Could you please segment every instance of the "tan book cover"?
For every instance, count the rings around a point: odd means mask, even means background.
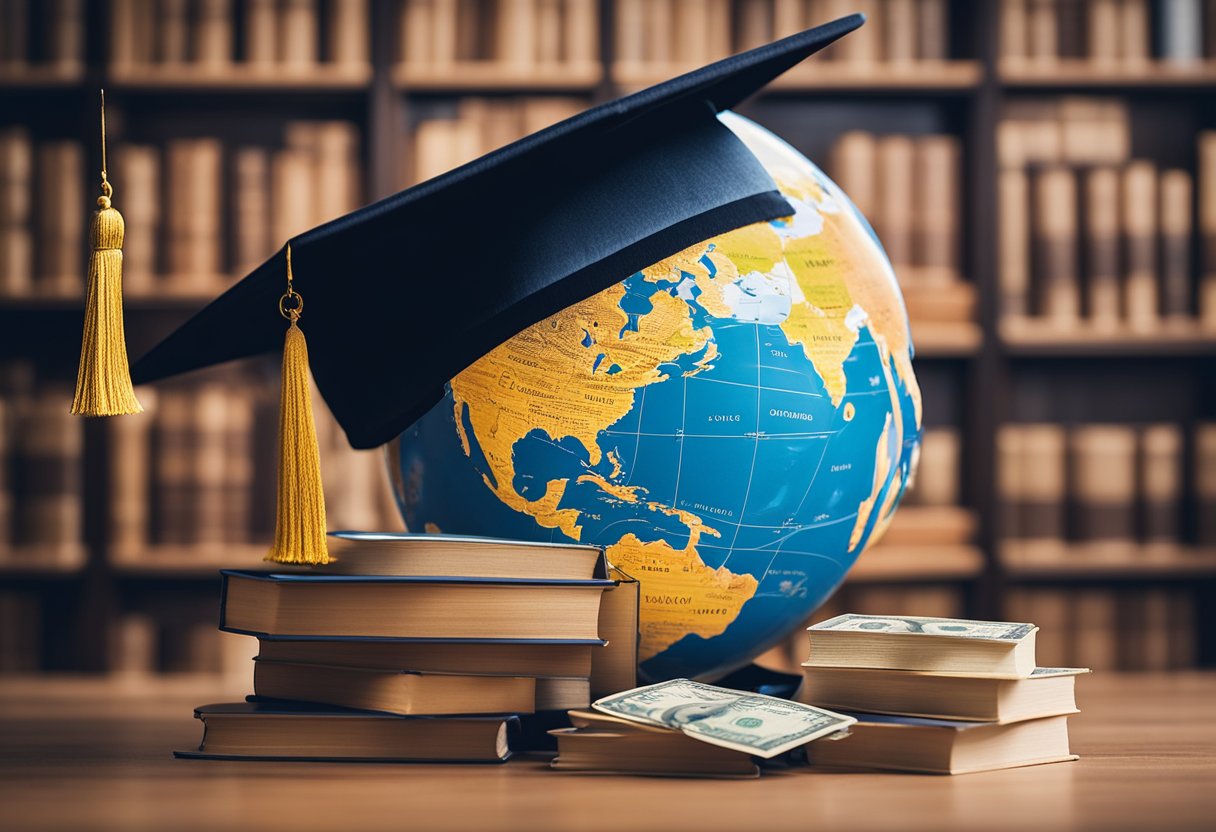
[[[369,0],[341,0],[330,4],[330,24],[326,32],[329,61],[336,66],[356,69],[370,67],[370,45],[369,41],[371,24]]]
[[[915,210],[915,163],[913,139],[909,136],[896,134],[881,137],[877,144],[878,174],[877,178],[875,214],[870,217],[876,224],[879,237],[901,282],[911,282],[912,276],[909,267],[913,262],[913,217]]]
[[[232,0],[199,0],[197,7],[197,21],[193,28],[194,43],[193,52],[194,61],[205,71],[222,71],[232,63],[234,42],[233,25],[233,9]]]
[[[927,428],[923,431],[919,461],[910,496],[914,493],[917,505],[942,506],[958,505],[960,496],[959,480],[961,441],[959,430],[953,426]]]
[[[1087,270],[1085,288],[1087,319],[1100,329],[1113,330],[1120,326],[1121,314],[1119,208],[1119,175],[1116,169],[1108,167],[1098,167],[1085,172],[1085,246]]]
[[[47,565],[79,563],[83,553],[83,506],[79,498],[83,477],[83,422],[71,415],[64,404],[70,397],[70,390],[56,385],[39,388],[28,403],[19,409],[14,447],[17,453],[14,492],[17,496],[17,519],[14,541],[35,564],[42,563]]]
[[[51,64],[61,72],[70,73],[81,72],[84,64],[84,36],[86,24],[84,0],[52,0],[49,4],[51,24],[47,56]]]
[[[789,27],[789,20],[783,16],[779,21],[775,21],[774,16],[788,15],[791,8],[800,23],[803,10],[801,2],[785,3],[783,8],[782,0],[742,0],[737,5],[735,20],[735,50],[744,50],[761,46],[774,39],[782,37],[781,31]],[[791,29],[790,33],[801,31],[801,27]],[[777,28],[778,22],[783,29]]]
[[[79,143],[68,140],[39,142],[36,152],[38,205],[35,254],[39,263],[35,289],[40,296],[78,299],[83,294],[85,270],[85,225],[88,215],[84,192],[85,181],[83,151]]]
[[[1001,0],[998,31],[999,35],[999,56],[1001,63],[1013,66],[1024,62],[1029,56],[1029,0]]]
[[[1086,46],[1086,57],[1096,65],[1109,67],[1118,63],[1120,56],[1120,10],[1121,0],[1089,0],[1085,7],[1087,17]]]
[[[1197,192],[1199,231],[1199,246],[1201,257],[1199,284],[1199,316],[1204,329],[1216,330],[1216,131],[1201,132],[1198,141],[1198,159]]]
[[[245,26],[244,42],[245,59],[251,68],[262,71],[271,70],[278,62],[278,32],[280,24],[276,0],[244,0]]]
[[[217,383],[208,382],[199,385],[194,391],[191,417],[194,422],[192,432],[194,440],[191,450],[191,471],[194,481],[193,513],[196,532],[193,536],[193,542],[207,546],[226,543],[226,524],[227,444],[229,428],[227,422],[229,398],[224,387]]]
[[[808,13],[811,7],[803,0],[772,0],[771,4],[767,2],[759,2],[754,5],[766,6],[771,5],[772,9],[772,38],[781,38],[794,34],[824,21],[813,19]],[[744,5],[744,10],[750,10],[750,6]]]
[[[495,59],[515,69],[526,71],[535,67],[539,50],[538,33],[537,9],[535,0],[499,0],[497,7]]]
[[[1008,168],[998,173],[998,215],[1000,219],[997,240],[999,267],[1000,310],[1003,316],[1020,317],[1030,314],[1030,218],[1029,177],[1022,168]]]
[[[281,68],[290,71],[303,71],[311,69],[318,63],[318,15],[317,0],[281,0],[277,53]]]
[[[224,385],[225,394],[224,477],[222,488],[223,538],[228,543],[247,543],[254,539],[251,526],[252,511],[256,502],[254,492],[255,477],[254,444],[255,423],[253,393],[248,386]]]
[[[1150,0],[1121,0],[1120,7],[1119,38],[1119,53],[1123,63],[1137,70],[1150,59]]]
[[[961,148],[957,138],[947,135],[928,135],[918,137],[915,144],[915,180],[914,189],[916,206],[913,213],[914,257],[919,279],[926,284],[934,286],[948,285],[960,279],[959,254]]]
[[[1125,261],[1124,305],[1129,325],[1135,330],[1148,331],[1157,329],[1160,323],[1158,294],[1159,290],[1156,249],[1158,229],[1157,196],[1157,172],[1152,162],[1135,160],[1125,168],[1123,176],[1122,201],[1122,221]]]
[[[866,131],[852,130],[841,135],[832,148],[829,159],[830,170],[833,178],[846,193],[861,213],[873,222],[876,218],[875,212],[878,203],[877,192],[877,143],[874,135]]]
[[[563,18],[562,0],[535,0],[535,39],[536,49],[535,60],[538,64],[552,66],[562,62]]]
[[[599,60],[599,46],[598,37],[599,29],[598,6],[596,0],[565,0],[563,7],[562,58],[573,65],[596,64]]]
[[[1104,541],[1114,543],[1131,544],[1135,539],[1135,507],[1137,494],[1136,433],[1131,426],[1111,424],[1089,424],[1076,426],[1069,435],[1070,458],[1075,506],[1074,517],[1077,536],[1080,540]]]
[[[1073,593],[1072,604],[1074,612],[1072,625],[1074,633],[1070,661],[1080,662],[1096,671],[1115,670],[1118,666],[1118,647],[1122,637],[1120,617],[1116,595],[1113,590],[1105,588],[1080,588]]]
[[[194,441],[193,396],[187,387],[175,386],[160,388],[154,426],[154,486],[151,493],[152,520],[156,544],[185,545],[193,542],[195,528],[193,506],[194,473],[192,469]]]
[[[1069,167],[1050,167],[1037,172],[1034,183],[1034,249],[1036,253],[1036,270],[1040,278],[1039,307],[1044,316],[1060,327],[1074,327],[1080,320],[1080,296],[1078,276],[1077,194],[1075,174]]]
[[[1056,4],[1055,0],[1029,0],[1027,12],[1028,56],[1034,63],[1054,63],[1059,57],[1059,29]]]
[[[619,0],[615,3],[614,40],[614,48],[615,60],[620,64],[635,68],[647,59],[649,42],[648,7],[662,5],[661,1],[648,3],[644,0]]]
[[[0,130],[0,297],[22,297],[31,294],[34,288],[33,245],[31,230],[33,181],[32,177],[34,149],[28,132],[22,126]]]
[[[141,418],[106,419],[111,466],[108,475],[108,514],[109,552],[120,559],[139,557],[149,544],[152,459],[151,431],[157,412],[157,390],[143,386],[136,393],[145,410]]]
[[[189,23],[190,5],[189,0],[162,0],[159,6],[158,30],[156,39],[158,51],[156,56],[159,63],[170,65],[181,65],[186,63],[189,57]]]
[[[1020,477],[1022,492],[1019,514],[1019,525],[1024,539],[1056,543],[1065,538],[1065,501],[1067,494],[1066,433],[1061,424],[1045,423],[1025,423],[1021,425],[1022,467]]]
[[[676,0],[647,0],[643,3],[642,22],[634,37],[643,37],[644,43],[641,58],[643,62],[655,64],[674,61],[675,23]],[[622,9],[623,13],[627,13],[629,9]]]
[[[1183,492],[1183,438],[1181,428],[1172,422],[1145,426],[1141,431],[1139,438],[1139,482],[1141,529],[1146,543],[1177,543],[1181,537],[1180,511]]]
[[[115,196],[125,220],[125,231],[123,247],[123,293],[130,296],[152,295],[157,289],[158,278],[157,245],[160,238],[162,210],[161,200],[160,153],[156,147],[141,145],[122,145],[114,151],[111,176],[115,182],[121,182],[121,196]]]
[[[260,147],[241,147],[234,153],[234,194],[233,253],[236,273],[246,274],[270,256],[276,248],[271,236],[270,217],[272,212],[270,194],[270,151]]]
[[[947,0],[919,0],[917,7],[917,41],[918,59],[926,61],[942,61],[948,59],[950,33],[949,28],[949,14]]]
[[[1022,426],[1015,424],[1006,424],[999,427],[996,438],[997,493],[999,506],[998,521],[998,536],[1005,540],[1016,540],[1026,535],[1022,515],[1022,504],[1024,497],[1023,472],[1026,466],[1023,460],[1024,448]],[[1028,620],[1027,616],[1018,616],[1008,613],[1010,617],[1020,620]]]
[[[917,60],[918,15],[917,0],[885,0],[882,9],[883,13],[881,19],[870,23],[881,23],[883,39],[882,50],[885,61],[896,64],[905,64]]]
[[[316,197],[316,182],[313,151],[289,147],[274,152],[271,167],[271,209],[272,225],[271,238],[275,241],[286,241],[312,227],[316,218],[315,212],[318,208]]]
[[[1216,422],[1203,422],[1196,426],[1194,446],[1195,457],[1193,462],[1197,515],[1197,540],[1202,546],[1216,547]]]
[[[1186,170],[1172,169],[1163,171],[1160,178],[1161,272],[1161,311],[1164,318],[1185,321],[1191,319],[1191,256],[1192,234],[1192,177]]]
[[[432,17],[432,0],[405,0],[400,17],[400,60],[407,65],[416,66],[430,66],[435,60],[434,39],[434,29]]]
[[[668,48],[674,56],[677,63],[682,66],[697,67],[716,58],[711,49],[711,18],[713,4],[712,0],[674,0],[674,36]]]

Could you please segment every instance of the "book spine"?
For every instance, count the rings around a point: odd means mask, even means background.
[[[36,289],[43,297],[78,298],[83,291],[84,247],[83,154],[81,146],[71,140],[41,143],[37,149],[39,202],[37,242],[37,253],[41,261]]]
[[[913,215],[915,252],[914,257],[921,281],[928,285],[938,286],[959,280],[959,177],[961,150],[957,138],[946,135],[918,136],[915,147],[915,167],[916,183],[914,191],[917,205]]]
[[[1077,200],[1075,175],[1071,169],[1063,167],[1051,167],[1040,171],[1035,177],[1035,248],[1037,255],[1037,270],[1042,278],[1040,301],[1039,307],[1044,315],[1059,325],[1068,326],[1079,320],[1079,283],[1077,277]]]
[[[156,451],[154,455],[155,481],[151,502],[156,543],[171,545],[183,545],[192,542],[192,506],[191,487],[193,475],[191,469],[193,438],[192,400],[187,391],[178,386],[160,390],[154,430]]]
[[[0,65],[19,69],[28,61],[27,49],[30,36],[29,25],[28,0],[4,0],[0,5]]]
[[[1108,671],[1117,669],[1119,665],[1120,628],[1120,611],[1117,597],[1112,590],[1087,588],[1075,591],[1072,602],[1074,610],[1074,643],[1067,664],[1090,668],[1096,671]]]
[[[1093,64],[1108,67],[1117,63],[1120,56],[1120,40],[1119,36],[1120,14],[1120,0],[1091,0],[1086,4],[1087,20],[1087,57]]]
[[[137,419],[107,419],[111,464],[109,474],[109,550],[112,556],[127,559],[138,557],[148,546],[150,524],[148,510],[150,496],[151,450],[150,430],[152,422],[156,417],[156,390],[142,387],[137,393],[146,415]]]
[[[553,66],[562,63],[563,12],[561,0],[536,0],[534,13],[535,19],[535,37],[536,51],[533,61],[540,66]]]
[[[1066,529],[1064,505],[1067,494],[1066,479],[1065,431],[1060,425],[1048,423],[1029,423],[1021,425],[1022,469],[1019,476],[1022,493],[1018,522],[1023,538],[1042,542],[1057,543],[1064,539]]]
[[[1005,424],[999,428],[996,439],[997,489],[999,502],[998,537],[1004,540],[1017,540],[1027,535],[1023,523],[1022,505],[1024,500],[1023,472],[1027,468],[1023,458],[1025,453],[1022,426],[1014,424]]]
[[[1180,539],[1180,514],[1183,478],[1182,469],[1182,434],[1178,426],[1166,423],[1147,426],[1140,434],[1140,469],[1141,525],[1144,540],[1149,543],[1177,543]]]
[[[314,68],[318,61],[318,28],[317,5],[315,0],[283,0],[281,12],[281,27],[277,53],[280,60],[281,68],[294,71],[305,71]]]
[[[1059,55],[1059,34],[1057,10],[1055,0],[1029,0],[1027,10],[1028,58],[1035,63],[1054,63]]]
[[[1000,8],[998,53],[1001,64],[1016,65],[1025,61],[1029,55],[1029,7],[1028,0],[1002,0]]]
[[[917,60],[917,0],[885,0],[883,7],[884,15],[881,21],[883,32],[883,54],[886,61],[895,64],[905,64]]]
[[[776,31],[774,18],[782,4],[780,0],[741,0],[736,5],[734,20],[735,35],[734,40],[735,50],[740,51],[764,45],[773,39],[781,37]],[[803,9],[801,3],[785,4],[793,9],[800,19]]]
[[[1175,670],[1195,668],[1198,664],[1198,653],[1196,639],[1198,628],[1194,596],[1188,588],[1171,592],[1169,604],[1169,620],[1168,663],[1170,668]]]
[[[232,13],[232,0],[200,0],[198,7],[198,21],[194,32],[195,36],[193,58],[202,70],[212,72],[222,71],[231,65],[233,48]]]
[[[943,61],[948,58],[950,34],[949,29],[949,16],[946,0],[919,0],[917,7],[917,41],[918,59],[925,61]]]
[[[834,178],[862,214],[872,221],[876,219],[875,210],[878,203],[877,194],[877,143],[872,133],[854,130],[843,134],[833,146],[830,156],[830,166]]]
[[[809,19],[807,13],[810,9],[808,5],[801,0],[772,0],[772,37],[780,39],[797,33],[810,26],[821,21]],[[745,6],[743,11],[747,12],[751,9]]]
[[[271,212],[269,188],[270,172],[269,152],[262,148],[246,147],[236,151],[234,162],[234,204],[235,214],[233,246],[236,270],[239,274],[247,274],[273,252],[269,221]]]
[[[123,292],[131,296],[146,296],[155,293],[157,275],[156,248],[159,235],[160,208],[159,155],[156,147],[125,145],[118,148],[114,156],[114,177],[123,183],[119,200],[126,227],[123,248]]]
[[[538,51],[537,34],[536,8],[533,0],[499,0],[496,30],[497,42],[495,53],[495,59],[505,65],[521,71],[526,71],[535,66]]]
[[[1160,39],[1160,57],[1166,61],[1186,64],[1201,60],[1203,56],[1203,30],[1200,0],[1158,0],[1158,28]]]
[[[227,423],[228,397],[226,390],[217,383],[204,383],[194,390],[192,412],[194,441],[191,450],[190,470],[195,487],[193,512],[195,528],[192,542],[209,546],[217,546],[226,542],[227,532],[225,525],[226,516],[227,450],[229,427]]]
[[[1156,244],[1158,223],[1157,212],[1157,174],[1152,162],[1134,161],[1125,168],[1123,179],[1122,217],[1125,257],[1125,298],[1124,305],[1129,325],[1134,329],[1144,331],[1157,329],[1159,321]]]
[[[1085,226],[1087,277],[1087,316],[1095,326],[1108,330],[1116,329],[1120,323],[1119,244],[1119,174],[1114,168],[1104,167],[1088,170],[1085,179]]]
[[[860,70],[870,69],[883,58],[881,32],[880,27],[870,24],[857,30],[831,47],[833,59],[851,63]],[[826,4],[829,20],[846,14],[858,12],[865,14],[869,20],[877,22],[881,19],[879,0],[831,0]]]
[[[634,71],[647,60],[649,42],[648,9],[662,5],[654,2],[647,3],[643,0],[619,0],[615,5],[614,37],[615,49],[615,62],[627,72]]]
[[[20,414],[17,445],[20,454],[16,482],[19,514],[16,541],[19,546],[27,547],[33,558],[52,564],[76,564],[82,556],[82,506],[79,497],[82,481],[83,455],[83,431],[81,422],[73,417],[63,405],[69,391],[55,387],[44,387],[35,393],[31,402]]]
[[[313,153],[303,149],[288,147],[274,153],[271,172],[271,204],[272,240],[287,240],[313,226],[315,206],[315,180],[313,168]]]
[[[400,23],[399,43],[401,63],[412,66],[427,66],[433,64],[432,45],[431,7],[430,0],[406,0],[399,19]]]
[[[1197,528],[1197,540],[1201,546],[1216,547],[1216,422],[1209,422],[1198,425],[1195,436],[1195,456],[1194,461]]]
[[[1078,539],[1130,543],[1135,539],[1136,465],[1136,437],[1132,428],[1118,425],[1086,425],[1075,428],[1069,438],[1075,489],[1076,510],[1074,514]]]
[[[915,480],[916,503],[920,505],[951,506],[960,504],[959,473],[961,443],[958,429],[953,427],[940,427],[923,430],[920,458]]]
[[[42,623],[43,619],[42,602],[37,593],[10,591],[0,591],[0,673],[27,673],[42,671]]]
[[[135,39],[136,35],[137,19],[141,10],[139,0],[112,0],[109,33],[109,60],[111,68],[121,71],[129,71],[137,64]]]
[[[189,59],[189,0],[162,0],[159,6],[158,59],[159,63],[170,65],[184,65]]]
[[[223,540],[229,543],[245,543],[253,539],[251,531],[251,510],[254,488],[254,444],[253,439],[255,428],[254,410],[249,391],[246,387],[230,387],[224,389],[225,396],[224,481],[222,486]]]
[[[600,57],[598,34],[599,30],[598,7],[596,0],[566,0],[564,11],[563,33],[563,58],[572,65],[578,66],[598,64]]]
[[[1190,174],[1183,170],[1167,170],[1162,172],[1160,182],[1160,217],[1162,242],[1161,253],[1161,310],[1164,317],[1185,320],[1191,319],[1191,287],[1192,197],[1193,188]]]
[[[1150,39],[1149,0],[1121,0],[1120,11],[1119,50],[1122,61],[1129,68],[1139,70],[1150,58],[1149,43]]]
[[[1001,314],[1007,317],[1022,317],[1029,314],[1030,276],[1029,260],[1030,240],[1029,228],[1030,214],[1028,176],[1023,168],[1007,168],[998,173],[998,207],[1001,220],[997,241],[1000,263],[999,283]]]
[[[111,633],[109,667],[112,673],[135,676],[145,676],[157,671],[158,634],[156,623],[151,616],[139,613],[125,613],[118,621]]]
[[[912,139],[905,135],[889,135],[878,139],[877,150],[878,163],[876,216],[880,239],[902,284],[911,278],[909,267],[913,261],[912,228],[914,209],[914,148]]]
[[[341,0],[330,5],[332,20],[327,32],[329,58],[331,63],[338,67],[360,69],[370,66],[370,51],[369,36],[370,12],[368,0]]]
[[[32,196],[31,172],[32,168],[33,148],[28,132],[19,127],[0,130],[0,244],[0,297],[24,297],[33,292],[33,247],[30,231]]]
[[[264,71],[272,69],[277,64],[277,34],[279,26],[279,14],[276,8],[276,0],[245,0],[245,63],[255,71]]]
[[[47,54],[51,65],[59,72],[65,74],[74,74],[82,71],[84,60],[84,37],[85,17],[84,0],[52,0],[50,14],[51,18],[50,37]]]
[[[1199,290],[1199,312],[1202,325],[1205,329],[1216,330],[1216,131],[1201,132],[1198,141],[1198,207],[1200,246],[1202,260]]]
[[[674,0],[650,0],[644,4],[642,32],[644,39],[642,59],[645,63],[658,64],[673,61],[672,49],[675,13]]]

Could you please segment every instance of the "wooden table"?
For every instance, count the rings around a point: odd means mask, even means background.
[[[0,829],[250,829],[543,830],[703,830],[992,829],[1216,829],[1216,675],[1190,674],[1172,676],[1092,676],[1079,680],[1082,714],[1072,720],[1073,747],[1082,761],[958,777],[794,771],[771,773],[756,781],[708,781],[573,775],[549,771],[540,760],[517,760],[502,766],[344,765],[176,761],[169,751],[197,744],[201,726],[191,716],[192,707],[217,695],[199,682],[0,681]]]

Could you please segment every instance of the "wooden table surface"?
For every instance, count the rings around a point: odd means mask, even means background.
[[[174,683],[22,680],[0,681],[0,829],[23,829],[251,829],[544,830],[711,830],[986,829],[1216,829],[1216,674],[1118,676],[1106,674],[1079,680],[1080,715],[1071,720],[1073,749],[1083,757],[1079,762],[952,777],[797,770],[769,773],[755,781],[718,781],[573,775],[549,771],[540,760],[520,759],[498,766],[282,764],[173,760],[169,751],[197,745],[201,725],[191,717],[192,706],[212,699],[217,691],[190,679]]]

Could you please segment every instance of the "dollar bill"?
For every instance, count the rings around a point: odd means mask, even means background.
[[[876,616],[852,614],[844,614],[811,626],[809,631],[855,631],[926,635],[994,641],[1020,641],[1036,630],[1035,625],[1027,623],[1001,622],[909,616]]]
[[[683,679],[677,679],[605,697],[593,703],[593,708],[601,712],[642,724],[679,730],[692,738],[764,758],[770,758],[821,737],[843,734],[855,719],[831,711],[778,698],[742,692]]]
[[[1091,671],[1087,668],[1053,667],[1037,667],[1032,672],[1030,678],[1035,678],[1049,676],[1078,675],[1086,674]]]

